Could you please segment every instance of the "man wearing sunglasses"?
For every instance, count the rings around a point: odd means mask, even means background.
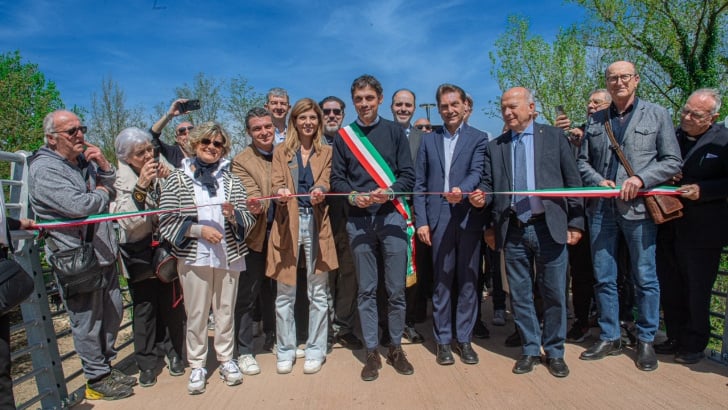
[[[427,118],[420,118],[416,120],[414,124],[414,128],[421,131],[426,133],[431,132],[432,132],[432,126],[430,122]]]
[[[131,395],[136,378],[127,376],[111,367],[111,361],[116,358],[115,342],[122,316],[122,305],[116,261],[118,246],[112,222],[101,222],[90,226],[50,229],[46,238],[46,254],[50,255],[80,247],[89,235],[94,235],[90,242],[97,257],[102,280],[90,289],[77,289],[75,294],[70,294],[70,288],[59,287],[69,314],[74,345],[82,364],[82,368],[86,381],[86,399],[119,399]],[[99,148],[85,140],[86,128],[75,113],[61,110],[48,114],[43,121],[46,144],[28,159],[29,169],[30,204],[39,220],[76,219],[109,212],[109,204],[115,197],[114,183],[117,173]]]
[[[189,157],[187,151],[187,142],[189,134],[194,127],[192,123],[188,121],[184,121],[178,124],[175,130],[175,134],[176,144],[171,145],[164,142],[160,138],[163,129],[173,118],[187,113],[180,110],[181,104],[187,102],[187,99],[178,99],[173,102],[167,112],[151,127],[150,131],[153,137],[155,148],[159,148],[159,153],[171,164],[177,168],[181,167],[183,159]]]

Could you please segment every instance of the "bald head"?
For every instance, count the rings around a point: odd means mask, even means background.
[[[523,87],[515,87],[506,91],[501,98],[501,108],[502,116],[507,128],[517,132],[522,132],[529,126],[535,117],[535,103],[533,95],[529,90]]]

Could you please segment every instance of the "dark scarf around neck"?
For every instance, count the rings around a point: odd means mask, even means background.
[[[217,194],[218,184],[216,179],[213,174],[217,169],[219,165],[219,161],[209,164],[204,162],[197,157],[195,157],[193,163],[195,167],[193,177],[207,189],[211,197],[215,197]]]

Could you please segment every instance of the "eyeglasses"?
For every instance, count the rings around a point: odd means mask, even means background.
[[[627,82],[638,75],[636,74],[623,74],[619,75],[615,75],[607,77],[606,79],[608,83],[615,84],[619,81],[626,82]]]
[[[185,127],[181,127],[177,129],[177,134],[180,135],[185,133],[194,129],[194,126],[189,126]]]
[[[415,125],[415,128],[419,130],[424,130],[431,131],[432,129],[431,125],[421,124],[417,124],[419,125]]]
[[[712,114],[710,113],[703,113],[696,111],[689,110],[688,108],[683,108],[681,111],[682,116],[686,116],[690,115],[694,120],[698,120],[699,121],[704,119],[710,116]]]
[[[54,131],[52,132],[53,134],[64,133],[68,134],[70,136],[74,136],[80,131],[85,134],[87,131],[87,126],[85,126],[81,125],[81,126],[74,127],[67,130],[59,131]]]
[[[216,148],[221,149],[224,147],[224,143],[220,141],[216,140],[213,141],[208,138],[203,138],[200,140],[200,144],[207,146],[211,144]]]
[[[323,114],[328,116],[329,115],[333,112],[334,115],[337,116],[341,115],[342,111],[341,109],[332,109],[327,108],[323,109]]]

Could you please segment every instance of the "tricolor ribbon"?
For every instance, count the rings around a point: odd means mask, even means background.
[[[86,218],[45,221],[36,223],[31,229],[51,229],[64,228],[136,217],[143,217],[167,213],[178,212],[208,206],[220,206],[218,205],[203,205],[191,207],[170,209],[154,209],[150,210],[100,214],[92,215]],[[568,188],[546,189],[527,191],[508,191],[486,192],[486,195],[515,195],[549,197],[582,197],[586,198],[595,197],[618,197],[620,193],[620,188],[596,187],[584,187],[580,188]],[[639,191],[638,196],[667,195],[681,195],[677,187],[662,186]],[[449,192],[395,192],[394,194],[399,196],[406,195],[440,195],[449,194]],[[280,195],[272,195],[263,197],[251,198],[247,200],[268,200],[283,197]],[[325,196],[348,196],[353,194],[347,193],[324,193]],[[310,196],[310,194],[292,194],[288,197],[299,197]],[[368,195],[368,193],[358,193],[354,195]],[[464,192],[461,194],[466,195],[473,192]]]

